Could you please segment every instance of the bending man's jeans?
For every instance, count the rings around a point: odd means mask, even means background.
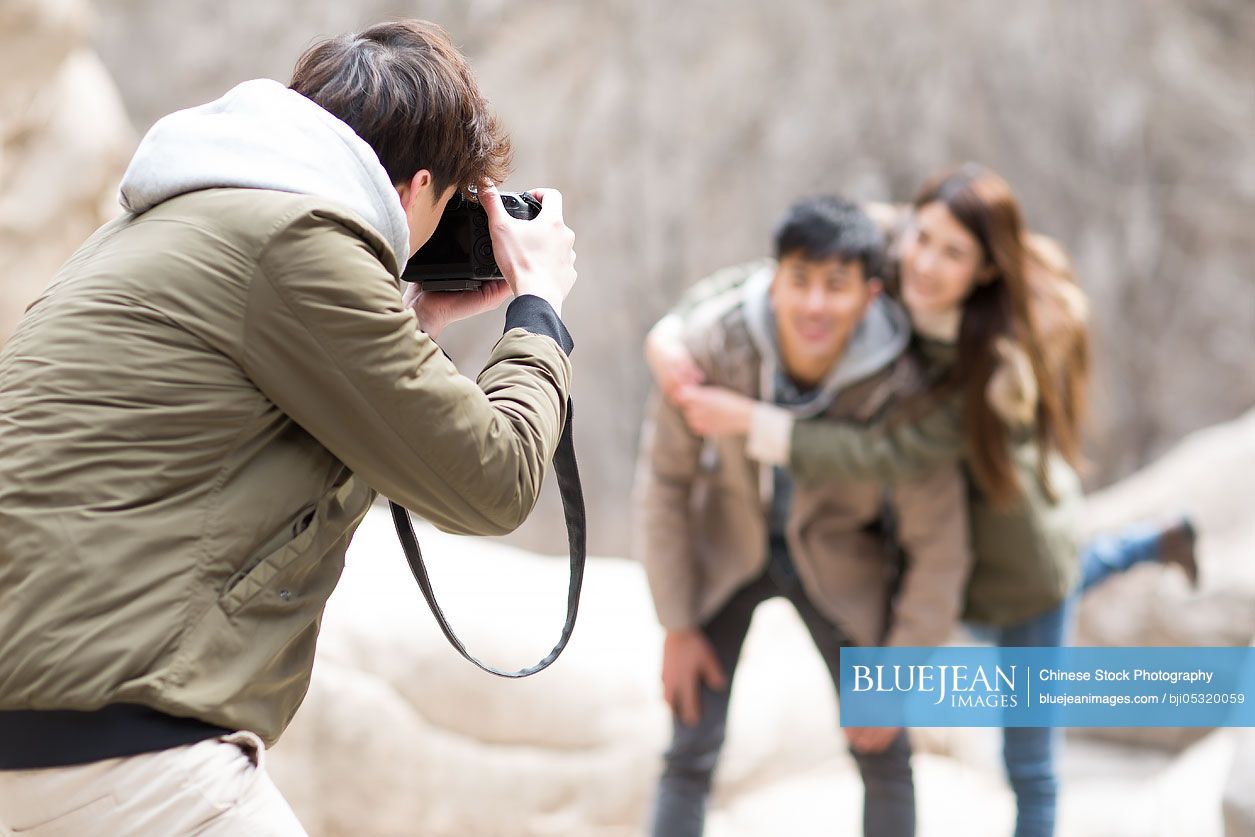
[[[776,596],[784,596],[793,604],[825,661],[838,694],[839,648],[852,644],[838,628],[821,615],[805,595],[781,544],[773,544],[771,566],[761,577],[740,590],[703,628],[728,677],[728,689],[717,692],[702,686],[702,717],[697,725],[689,727],[675,719],[672,743],[665,757],[665,769],[658,787],[652,831],[654,837],[696,837],[702,833],[711,780],[724,739],[731,686],[740,652],[755,608],[762,602]],[[885,752],[874,754],[853,753],[865,785],[864,834],[870,837],[907,837],[914,834],[915,812],[909,741],[904,731]]]

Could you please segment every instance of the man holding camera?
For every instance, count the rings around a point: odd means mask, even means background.
[[[753,612],[766,598],[785,596],[797,610],[837,685],[840,647],[851,645],[931,645],[945,640],[957,621],[970,561],[962,485],[956,465],[890,487],[874,484],[793,484],[786,471],[759,465],[764,450],[781,443],[779,427],[757,423],[738,436],[704,435],[703,401],[680,392],[655,401],[643,435],[637,490],[639,547],[664,635],[662,681],[674,718],[673,735],[654,806],[654,837],[695,837],[703,831],[706,801],[725,733],[731,683]],[[776,263],[762,263],[738,291],[718,295],[687,313],[682,339],[703,382],[777,404],[799,417],[822,416],[866,423],[924,384],[920,370],[909,352],[910,325],[903,311],[881,295],[876,268],[883,242],[875,225],[858,207],[837,197],[804,200],[791,208],[776,231]],[[901,837],[914,833],[914,800],[908,737],[898,729],[848,728],[846,733],[865,785],[864,834]],[[906,563],[896,581],[883,530],[887,495]]]
[[[482,535],[508,533],[529,515],[565,421],[572,343],[558,315],[577,274],[559,193],[540,189],[541,213],[531,222],[509,217],[492,185],[507,174],[509,147],[464,58],[434,24],[405,20],[324,41],[301,56],[288,89],[271,81],[245,82],[218,101],[158,121],[141,144],[121,184],[124,216],[102,228],[67,262],[0,352],[0,834],[303,834],[300,824],[260,767],[263,753],[292,719],[308,686],[323,607],[340,574],[349,540],[379,491],[448,531]],[[407,259],[431,236],[448,201],[466,187],[478,185],[503,279],[472,293],[401,293],[398,280]],[[496,307],[513,292],[504,334],[476,382],[461,377],[431,338],[448,322]]]

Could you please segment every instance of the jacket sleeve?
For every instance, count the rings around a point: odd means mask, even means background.
[[[532,509],[564,423],[571,375],[570,362],[554,338],[570,342],[550,306],[533,296],[516,298],[507,314],[506,330],[475,383],[462,376],[403,306],[399,289],[365,241],[334,219],[310,211],[294,218],[270,239],[251,285],[245,320],[243,368],[267,397],[373,488],[448,532],[483,535],[508,533],[522,523]],[[529,332],[546,330],[545,320],[553,337]]]
[[[788,467],[802,482],[813,482],[833,479],[890,482],[922,473],[941,465],[954,463],[964,452],[961,398],[952,396],[923,415],[909,419],[888,418],[867,426],[822,419],[792,421],[789,436],[787,460]]]
[[[886,643],[891,646],[934,646],[946,642],[961,616],[972,560],[964,483],[957,464],[936,468],[925,477],[897,482],[892,488],[892,499],[898,522],[898,539],[907,557]]]
[[[637,556],[645,569],[659,621],[668,630],[694,628],[698,619],[698,570],[694,552],[690,499],[698,473],[702,440],[690,431],[680,412],[665,399],[655,394],[652,400],[642,434],[635,489]]]

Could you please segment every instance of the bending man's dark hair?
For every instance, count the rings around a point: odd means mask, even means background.
[[[838,196],[829,195],[804,199],[792,205],[778,224],[774,236],[776,260],[791,256],[799,256],[809,261],[824,261],[835,257],[847,263],[862,263],[864,277],[879,277],[884,244],[883,235],[875,223],[858,205]]]

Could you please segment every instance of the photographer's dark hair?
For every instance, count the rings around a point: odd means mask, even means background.
[[[289,86],[348,124],[376,153],[394,185],[407,182],[422,168],[431,171],[437,196],[452,184],[461,190],[486,178],[499,183],[509,174],[511,145],[481,93],[467,61],[440,26],[419,19],[378,24],[360,33],[341,35],[315,44],[299,58]]]
[[[864,276],[868,279],[881,276],[880,266],[884,245],[882,233],[868,215],[857,205],[838,196],[830,195],[804,199],[791,206],[777,226],[774,238],[776,260],[796,255],[810,261],[824,261],[835,257],[845,262],[858,262],[862,264]]]

